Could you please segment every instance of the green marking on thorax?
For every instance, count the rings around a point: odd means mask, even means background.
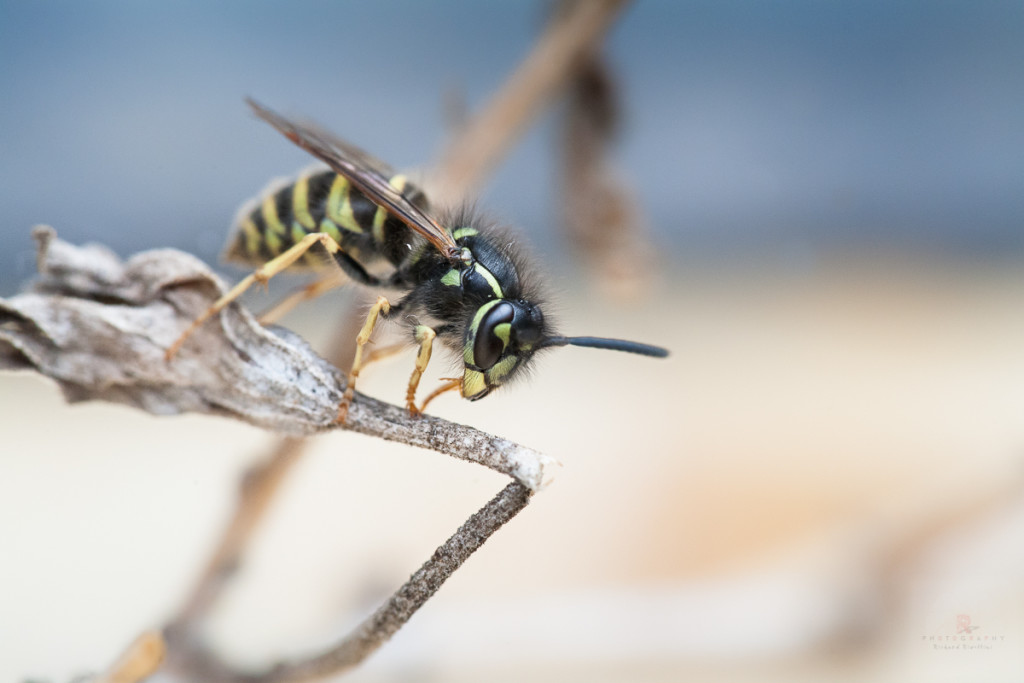
[[[450,269],[441,279],[441,283],[448,286],[459,286],[461,282],[460,272],[456,269]]]
[[[474,228],[470,227],[463,227],[459,228],[452,232],[452,237],[456,240],[460,239],[464,237],[475,236],[479,234],[478,230]]]
[[[492,273],[480,264],[476,263],[474,267],[477,272],[488,282],[497,298],[499,299],[503,298],[503,293],[500,285]]]

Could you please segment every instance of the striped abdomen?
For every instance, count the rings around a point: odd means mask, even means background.
[[[302,174],[294,183],[266,193],[243,206],[238,217],[225,255],[226,259],[254,265],[260,265],[285,251],[311,232],[326,232],[351,256],[366,265],[382,257],[397,267],[409,254],[411,242],[421,239],[407,227],[371,201],[344,177],[329,170],[320,170]],[[426,197],[402,175],[394,175],[388,182],[418,207],[426,208]],[[322,255],[311,253],[296,265],[316,265],[321,263]]]

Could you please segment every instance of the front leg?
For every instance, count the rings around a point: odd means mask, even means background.
[[[417,414],[424,412],[428,404],[441,394],[454,390],[459,390],[461,395],[462,378],[441,378],[446,382],[436,389],[424,399],[423,403],[415,410]]]
[[[348,376],[346,388],[341,402],[338,409],[337,423],[344,424],[354,394],[356,382],[363,364],[363,350],[370,338],[380,315],[387,315],[391,309],[390,302],[384,296],[380,296],[370,310],[356,341],[357,345],[353,364]]]

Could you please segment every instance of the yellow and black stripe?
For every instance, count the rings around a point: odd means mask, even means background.
[[[409,254],[409,243],[422,241],[411,230],[381,207],[373,203],[345,177],[329,170],[303,172],[295,181],[283,186],[272,187],[256,199],[246,203],[240,212],[234,228],[235,238],[229,241],[226,259],[251,265],[259,265],[281,254],[311,233],[322,232],[332,237],[349,256],[365,264],[384,258],[397,267]],[[426,199],[421,190],[399,174],[391,177],[388,182],[411,202],[422,208],[426,207]],[[299,264],[315,267],[321,263],[321,255],[310,251]]]

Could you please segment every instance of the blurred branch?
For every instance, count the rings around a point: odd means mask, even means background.
[[[304,659],[281,663],[262,673],[241,673],[227,666],[209,651],[190,644],[178,644],[170,634],[171,652],[177,655],[169,665],[173,670],[207,683],[281,683],[311,680],[346,671],[358,665],[390,638],[490,536],[526,506],[533,492],[519,482],[512,482],[479,511],[468,519],[398,591],[373,614],[361,623],[348,637],[320,654]]]
[[[602,284],[613,293],[622,296],[635,295],[646,290],[652,271],[654,252],[646,236],[639,206],[623,176],[617,170],[609,155],[609,149],[615,140],[620,119],[618,88],[606,62],[595,47],[583,60],[567,87],[567,103],[563,129],[562,216],[569,240]]]
[[[548,27],[527,57],[479,113],[467,120],[446,147],[432,177],[428,179],[431,196],[441,204],[456,203],[472,195],[544,106],[565,92],[568,102],[565,115],[562,184],[563,221],[569,233],[569,241],[583,255],[592,272],[600,274],[601,280],[614,295],[629,296],[645,289],[654,251],[644,233],[641,213],[633,194],[607,155],[619,126],[618,91],[600,51],[605,35],[628,1],[624,0],[562,0],[555,9]]]
[[[604,35],[629,0],[588,0],[573,3],[563,11],[557,13],[532,50],[503,86],[447,146],[437,167],[431,194],[441,205],[461,201],[474,192],[525,129],[528,123],[564,86],[584,57],[603,41]]]
[[[89,683],[136,683],[144,680],[157,671],[164,661],[166,654],[166,643],[161,634],[153,631],[146,631],[138,636],[112,666],[104,673],[92,679]]]
[[[252,467],[242,479],[238,499],[233,515],[199,579],[177,615],[168,626],[169,631],[183,633],[192,631],[208,612],[230,578],[236,573],[243,552],[257,526],[264,517],[273,498],[285,478],[304,453],[308,440],[288,436],[280,441],[268,460]]]

